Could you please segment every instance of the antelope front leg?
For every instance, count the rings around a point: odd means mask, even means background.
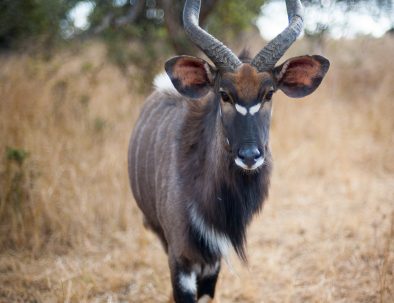
[[[173,295],[175,303],[197,303],[196,299],[197,291],[197,281],[196,272],[192,268],[186,261],[182,260],[177,260],[174,256],[169,256],[169,262],[171,274],[171,278],[173,290]]]
[[[220,263],[219,261],[213,265],[206,265],[204,266],[200,275],[197,281],[197,293],[198,303],[206,303],[213,302],[214,295],[215,293],[215,289],[219,274],[220,270]]]

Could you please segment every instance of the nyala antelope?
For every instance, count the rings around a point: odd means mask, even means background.
[[[321,56],[300,56],[289,59],[279,66],[274,66],[301,32],[303,27],[302,5],[299,0],[286,0],[289,23],[288,27],[268,44],[252,59],[244,53],[239,57],[198,25],[201,0],[187,0],[183,12],[184,29],[189,37],[212,61],[213,65],[200,58],[188,56],[178,56],[170,59],[164,64],[173,88],[159,88],[148,98],[132,134],[128,153],[130,182],[135,199],[144,216],[144,224],[159,237],[168,256],[174,302],[210,302],[214,297],[216,284],[222,261],[231,247],[241,259],[246,260],[245,249],[246,229],[252,218],[262,207],[263,201],[267,198],[272,164],[269,142],[269,134],[273,93],[280,89],[289,97],[298,98],[311,94],[319,85],[329,68],[329,61]]]

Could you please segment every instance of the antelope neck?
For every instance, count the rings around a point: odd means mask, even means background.
[[[223,132],[219,111],[219,103],[212,100],[201,100],[190,105],[181,129],[181,136],[184,140],[179,140],[178,156],[181,188],[184,197],[194,197],[193,201],[188,201],[189,216],[193,221],[191,209],[194,213],[194,222],[196,212],[200,217],[207,229],[212,230],[212,234],[217,233],[227,238],[241,259],[246,259],[244,248],[246,228],[254,213],[261,209],[262,203],[268,192],[270,164],[253,174],[244,174],[234,163],[233,157],[225,146],[226,142]],[[201,239],[201,231],[197,231],[197,226],[192,226],[192,232],[191,237],[206,260],[211,261],[221,256],[221,251],[212,250],[213,245],[206,239]]]

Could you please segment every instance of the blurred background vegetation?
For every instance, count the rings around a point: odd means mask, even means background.
[[[186,39],[181,26],[182,0],[0,0],[0,302],[167,302],[169,291],[167,264],[161,248],[153,236],[143,228],[139,211],[132,199],[128,182],[126,157],[128,138],[146,97],[152,89],[152,77],[161,71],[165,60],[175,54],[196,54],[198,50]],[[225,270],[223,275],[222,302],[297,302],[394,302],[394,153],[394,121],[393,0],[303,0],[306,7],[306,21],[317,20],[289,50],[283,59],[306,53],[322,54],[331,60],[330,71],[319,89],[303,101],[292,102],[279,92],[276,96],[271,140],[275,163],[270,196],[262,217],[254,221],[249,238],[250,268],[237,267],[238,279]],[[269,11],[276,0],[202,0],[201,24],[236,52],[247,45],[253,54],[262,47],[272,29],[258,23],[265,15],[269,23],[285,16],[284,0],[278,1],[280,12]],[[360,8],[373,19],[385,18],[384,31],[375,36],[334,37],[333,32],[350,30],[345,20]],[[358,27],[367,24],[358,14],[355,19]],[[330,18],[320,18],[319,11]],[[287,20],[277,28],[282,30]],[[333,10],[335,5],[342,13]]]
[[[0,51],[19,50],[36,52],[50,56],[52,49],[73,45],[81,40],[92,39],[99,39],[106,42],[109,58],[116,63],[125,71],[130,63],[149,72],[144,73],[143,83],[149,83],[152,77],[158,71],[157,60],[172,54],[194,54],[196,49],[187,39],[182,28],[181,14],[184,1],[179,0],[26,0],[1,0],[0,5]],[[245,30],[250,28],[256,21],[261,12],[262,5],[268,1],[260,0],[250,0],[241,2],[236,0],[203,0],[200,23],[214,35],[219,35],[223,41],[232,40]],[[374,9],[370,9],[369,13],[374,16],[384,14],[391,17],[392,28],[394,24],[393,0],[306,0],[302,2],[308,7],[319,7],[324,8],[336,2],[344,5],[344,9],[351,11],[360,4],[373,4]],[[316,40],[328,30],[329,24],[318,24],[314,29],[306,31],[307,37]],[[77,19],[81,11],[85,11],[86,22],[79,24]],[[140,56],[141,49],[134,45],[142,44],[144,56]]]
[[[143,40],[146,45],[158,40],[168,44],[178,52],[188,52],[190,47],[186,42],[181,25],[181,14],[184,1],[174,0],[115,0],[111,1],[103,0],[82,1],[78,0],[27,0],[19,1],[2,0],[0,4],[0,45],[2,49],[18,48],[33,44],[52,45],[62,40],[68,41],[82,37],[100,37],[111,41],[120,39],[129,40]],[[241,6],[238,1],[206,0],[202,4],[201,23],[210,27],[210,32],[217,33],[226,26],[226,32],[230,35],[238,33],[251,23],[258,15],[263,1],[259,0],[245,1]],[[75,26],[72,16],[72,11],[82,5],[89,7],[88,24],[82,28]]]

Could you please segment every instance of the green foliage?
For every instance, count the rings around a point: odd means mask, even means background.
[[[134,83],[143,90],[149,85],[153,76],[159,69],[158,62],[173,54],[192,54],[198,50],[187,38],[182,27],[182,13],[184,0],[127,0],[121,1],[109,0],[1,0],[0,5],[0,49],[20,47],[24,50],[26,45],[40,46],[39,51],[45,50],[56,41],[66,37],[68,41],[73,39],[94,37],[102,39],[107,43],[109,58],[120,67],[127,75],[131,68],[141,70],[140,77],[134,77]],[[262,5],[268,0],[202,0],[200,19],[200,25],[222,41],[234,40],[240,32],[251,27],[258,16]],[[75,29],[69,13],[79,2],[84,3],[91,3],[93,9],[88,18],[90,26],[87,30]],[[346,4],[349,9],[359,2],[369,2],[376,1],[383,11],[392,12],[392,0],[334,0]],[[322,0],[304,0],[304,5],[311,5],[320,6]],[[88,71],[90,67],[85,65],[82,72]],[[59,86],[59,105],[62,94]],[[320,32],[328,28],[323,27]]]
[[[103,36],[110,39],[116,40],[120,38],[134,41],[141,40],[145,45],[153,43],[155,39],[159,39],[170,48],[190,50],[186,45],[190,43],[183,32],[181,19],[184,1],[178,0],[172,2],[171,11],[166,10],[165,6],[161,5],[161,1],[146,1],[145,9],[139,13],[139,17],[134,19],[132,23],[127,24],[123,26],[113,26],[119,17],[127,15],[128,11],[134,9],[127,1],[121,8],[108,1],[97,0],[95,7],[90,17],[91,24],[92,28],[99,28],[104,24],[103,20],[110,20],[108,25],[103,31]],[[219,36],[224,37],[233,38],[242,31],[251,26],[259,14],[261,6],[264,4],[265,0],[251,0],[247,1],[231,0],[209,0],[216,3],[212,10],[207,13],[208,19],[201,15],[201,25],[208,28],[210,32]],[[176,19],[176,23],[182,35],[176,32],[169,32],[165,18],[169,18]],[[157,12],[158,17],[147,17],[148,12],[153,10]],[[204,8],[204,4],[207,0],[202,2],[202,9]],[[179,44],[179,48],[175,47]]]
[[[27,221],[31,220],[33,211],[31,207],[32,197],[32,192],[35,179],[35,175],[31,169],[27,160],[29,154],[26,150],[18,148],[7,147],[5,151],[5,156],[0,163],[0,221],[0,245],[4,244],[4,241],[8,241],[8,244],[15,247],[24,240],[26,235],[22,232]],[[13,233],[9,233],[12,230],[18,231]],[[2,238],[1,235],[6,235]]]
[[[178,0],[171,2],[170,12],[162,1],[139,0],[145,2],[144,7],[132,21],[120,26],[116,25],[122,16],[127,16],[135,7],[127,0],[123,6],[114,5],[113,2],[97,0],[90,18],[92,32],[99,29],[99,34],[107,43],[109,58],[126,72],[130,64],[142,71],[139,78],[134,77],[134,84],[143,91],[146,87],[151,87],[150,83],[153,77],[162,66],[157,64],[173,54],[192,54],[198,50],[187,38],[183,30],[181,19],[184,1]],[[207,7],[209,1],[216,2],[211,10],[201,14],[201,22],[203,27],[207,26],[209,31],[218,36],[219,39],[231,39],[243,30],[252,26],[253,22],[260,12],[260,8],[264,0],[253,0],[242,3],[238,0],[207,0],[202,2],[202,8]],[[170,31],[168,23],[166,18],[171,18],[172,30]],[[147,17],[151,11],[157,17]]]
[[[215,35],[229,39],[233,39],[238,34],[244,30],[250,28],[260,13],[261,7],[265,1],[259,0],[240,1],[238,0],[221,0],[212,14],[209,18],[207,24],[210,32]]]
[[[96,117],[93,124],[94,126],[94,131],[97,133],[102,133],[107,125],[107,121],[100,117]]]
[[[81,105],[85,108],[87,108],[89,104],[90,100],[90,99],[89,95],[83,94],[82,97],[81,95],[79,100]]]
[[[170,45],[167,41],[165,28],[151,22],[143,22],[138,25],[130,25],[126,26],[121,29],[117,29],[109,28],[103,32],[102,36],[107,46],[108,56],[111,61],[120,67],[126,76],[131,76],[129,72],[131,67],[135,72],[135,68],[140,71],[138,77],[133,76],[133,86],[141,91],[151,87],[151,81],[153,77],[161,67],[158,63],[159,58],[169,56],[172,50]]]
[[[104,0],[1,0],[0,5],[0,49],[22,47],[29,45],[47,46],[66,37],[68,39],[82,35],[86,37],[98,35],[104,37],[106,41],[124,39],[125,41],[136,40],[142,41],[145,45],[154,43],[151,37],[159,37],[164,44],[175,51],[184,53],[191,49],[184,34],[179,31],[184,0],[130,0],[126,1]],[[202,25],[208,27],[210,32],[224,39],[234,39],[238,33],[250,26],[260,12],[260,8],[267,0],[250,0],[246,1],[234,0],[202,0],[201,21]],[[69,13],[80,2],[91,2],[94,8],[89,16],[90,28],[85,31],[75,29]],[[350,9],[359,3],[375,2],[382,12],[392,15],[393,5],[392,0],[334,0],[345,4]],[[321,6],[321,0],[303,0],[305,5]],[[178,29],[168,29],[168,19],[177,24]],[[117,57],[124,56],[118,53]]]
[[[20,167],[28,156],[28,152],[22,149],[19,149],[8,147],[6,149],[6,157],[8,161],[12,161],[16,162]]]
[[[17,46],[25,42],[34,43],[42,42],[46,44],[51,42],[60,36],[61,30],[61,22],[67,22],[67,14],[70,8],[74,6],[77,0],[4,0],[0,2],[0,48],[9,48]]]

